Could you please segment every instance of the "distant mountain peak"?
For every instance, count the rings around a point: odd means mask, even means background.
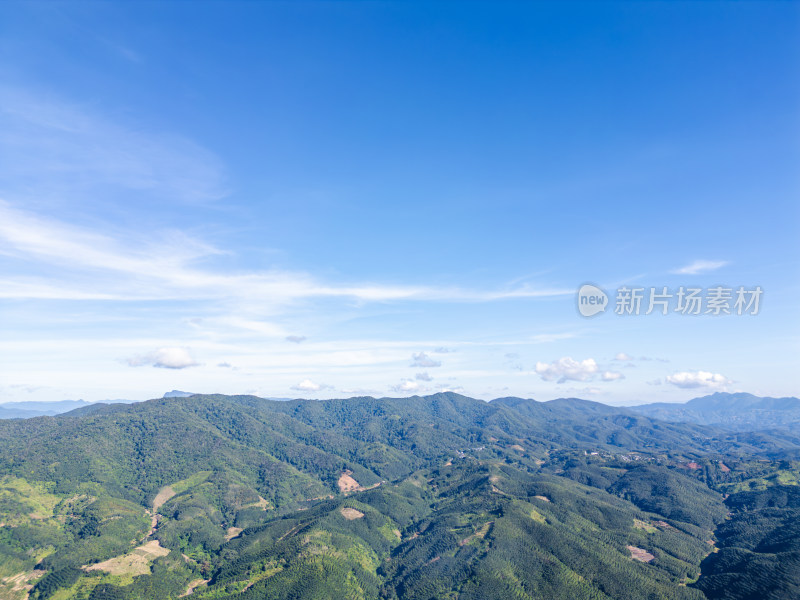
[[[688,422],[726,427],[741,431],[746,430],[773,429],[800,429],[800,399],[793,397],[774,398],[757,396],[749,393],[739,392],[735,393],[718,392],[705,396],[696,398],[684,403],[656,403],[630,407],[631,410],[662,420]]]
[[[188,392],[177,390],[173,390],[164,394],[163,398],[183,398],[193,396],[197,394],[193,392]]]

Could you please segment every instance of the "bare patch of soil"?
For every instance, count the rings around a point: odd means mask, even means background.
[[[164,486],[157,494],[153,501],[153,511],[154,513],[164,504],[171,498],[177,494],[170,486]]]
[[[351,476],[353,472],[349,471],[345,471],[338,479],[337,484],[339,488],[341,493],[347,493],[357,491],[363,489],[359,483]]]
[[[627,547],[631,554],[631,558],[639,561],[648,563],[652,561],[655,557],[654,555],[641,548],[629,545]]]
[[[34,586],[35,582],[46,573],[40,570],[33,571],[26,571],[0,579],[0,598],[27,598],[30,591]]]
[[[83,566],[84,570],[89,571],[101,570],[116,575],[144,575],[150,573],[150,563],[156,558],[169,554],[169,550],[161,546],[159,540],[153,540],[138,547],[130,553],[88,566]]]
[[[210,580],[202,579],[197,579],[190,582],[187,589],[185,593],[180,596],[181,597],[189,596],[199,587],[205,585],[210,582]]]
[[[345,519],[349,520],[353,520],[361,518],[364,516],[364,513],[353,508],[346,507],[340,509],[340,512]]]

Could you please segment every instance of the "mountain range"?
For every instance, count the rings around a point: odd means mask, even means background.
[[[11,402],[0,404],[0,419],[10,419],[29,418],[39,416],[52,416],[66,412],[89,405],[90,403],[83,400],[63,400],[61,401],[51,401]]]
[[[52,416],[91,406],[98,406],[108,404],[129,404],[137,401],[122,399],[114,399],[97,402],[90,402],[82,400],[40,401],[0,403],[0,419],[23,419],[41,416]],[[164,394],[163,398],[191,397],[196,393],[177,390],[173,390]],[[288,400],[288,398],[269,398],[273,400]]]
[[[800,431],[800,399],[793,397],[774,398],[768,397],[760,397],[746,393],[725,393],[719,392],[711,395],[696,398],[684,404],[664,403],[653,403],[630,407],[630,410],[655,418],[667,421],[684,422],[718,426],[740,431],[778,429]]]
[[[567,405],[572,411],[581,405],[583,412],[594,412],[600,414],[619,414],[627,411],[666,421],[713,425],[740,431],[776,429],[797,429],[800,425],[800,399],[793,397],[774,398],[757,396],[746,393],[717,393],[693,399],[685,403],[651,403],[621,408],[575,398],[562,398],[541,403],[552,409]],[[117,399],[94,403],[81,400],[69,400],[46,402],[12,402],[0,404],[0,419],[17,418],[29,418],[37,416],[52,416],[94,404],[129,403],[134,401]],[[163,398],[189,397],[196,394],[192,392],[173,390],[164,394]],[[288,398],[268,398],[287,402]]]
[[[273,401],[252,396],[193,395],[129,404],[95,404],[53,417],[0,422],[0,597],[15,600],[213,598],[360,598],[364,599],[497,598],[610,599],[797,598],[800,591],[800,537],[794,532],[800,510],[800,439],[789,432],[739,431],[690,423],[670,423],[630,411],[574,398],[544,402],[506,397],[489,403],[446,392],[427,397]]]

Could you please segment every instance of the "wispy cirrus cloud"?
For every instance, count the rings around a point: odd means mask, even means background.
[[[672,274],[695,275],[710,272],[721,268],[729,264],[729,261],[713,260],[696,260],[689,264],[671,271]]]
[[[304,298],[352,298],[362,301],[424,300],[485,302],[524,297],[534,298],[570,294],[571,290],[545,289],[537,290],[529,289],[489,291],[410,285],[323,283],[304,272],[275,270],[230,273],[199,266],[205,260],[228,252],[178,231],[171,231],[151,236],[136,233],[111,237],[95,231],[39,216],[0,200],[0,253],[27,263],[60,267],[46,276],[5,277],[8,284],[3,292],[6,297],[38,297],[71,299],[82,298],[132,300],[206,298],[248,298],[278,304]]]
[[[265,377],[281,389],[328,395],[353,384],[386,390],[386,381],[400,381],[395,388],[410,392],[439,388],[427,371],[441,365],[441,355],[460,352],[445,362],[455,365],[487,344],[438,338],[404,343],[348,338],[366,334],[335,329],[369,304],[412,302],[425,303],[481,303],[573,295],[574,290],[553,286],[533,286],[528,278],[488,287],[429,284],[418,280],[374,281],[278,268],[252,260],[233,237],[220,242],[221,230],[202,222],[200,206],[212,205],[229,192],[225,166],[218,156],[189,139],[102,114],[102,107],[67,103],[45,95],[0,87],[0,268],[0,299],[48,301],[48,315],[58,315],[57,328],[39,323],[39,334],[55,338],[46,342],[31,340],[32,353],[44,348],[72,356],[78,347],[98,365],[107,360],[130,374],[128,366],[155,367],[136,371],[138,380],[165,381],[180,377],[198,379],[236,372],[237,379]],[[543,343],[574,337],[571,333],[523,336],[522,344]],[[43,303],[17,303],[30,319],[40,319]],[[165,205],[171,204],[181,221],[173,220]],[[185,222],[196,212],[201,215],[196,222]],[[409,354],[416,369],[408,374]],[[202,366],[192,353],[204,357]]]
[[[164,202],[212,203],[228,194],[226,168],[218,156],[188,138],[146,128],[139,124],[103,115],[100,108],[67,101],[42,91],[0,86],[0,207],[0,252],[26,267],[0,271],[0,297],[77,300],[99,300],[248,299],[266,306],[279,306],[309,298],[336,298],[366,302],[402,301],[487,302],[515,298],[536,298],[571,294],[572,290],[531,286],[520,281],[496,290],[420,285],[415,283],[325,282],[305,272],[270,269],[232,271],[211,268],[213,259],[234,253],[175,229],[149,232],[139,227],[124,228],[114,217],[104,224],[95,213],[92,228],[57,218],[58,211],[44,211],[41,207],[55,205],[69,208],[69,214],[87,197],[93,207],[106,205],[95,200],[113,193],[117,201],[107,205],[123,205],[126,192],[139,204],[147,199],[160,208]],[[39,210],[24,209],[33,199]]]
[[[39,194],[69,194],[77,191],[96,190],[108,186],[157,194],[172,201],[205,202],[219,199],[227,193],[225,169],[221,160],[213,153],[183,136],[146,130],[139,124],[124,125],[98,115],[97,109],[65,101],[41,90],[0,87],[0,170],[6,182],[13,181],[16,188]],[[8,182],[2,192],[10,193]]]

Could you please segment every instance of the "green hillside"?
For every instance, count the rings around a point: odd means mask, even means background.
[[[422,598],[577,598],[596,599],[749,598],[767,564],[781,583],[772,598],[791,598],[796,585],[776,567],[797,554],[790,538],[776,538],[795,517],[798,463],[791,461],[792,439],[784,435],[734,433],[690,424],[671,424],[577,399],[541,403],[509,397],[488,403],[449,393],[422,398],[274,402],[250,396],[197,396],[154,400],[139,404],[97,406],[58,416],[0,423],[0,599],[166,599],[190,593],[193,598]]]

